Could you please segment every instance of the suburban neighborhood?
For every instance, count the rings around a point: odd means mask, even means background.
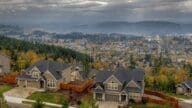
[[[11,87],[4,91],[2,95],[6,103],[14,108],[30,108],[30,106],[39,101],[41,101],[49,108],[59,108],[63,106],[63,102],[67,102],[64,105],[68,105],[72,108],[81,107],[84,101],[90,103],[92,102],[92,107],[104,108],[111,104],[111,108],[131,106],[142,104],[151,103],[169,106],[173,108],[180,108],[180,103],[181,99],[172,95],[171,96],[161,92],[155,90],[151,90],[145,87],[145,75],[148,73],[143,69],[139,68],[129,69],[129,70],[119,64],[114,67],[99,70],[91,69],[87,73],[85,69],[84,71],[84,66],[80,64],[69,64],[56,61],[48,60],[42,60],[35,62],[24,69],[18,74],[16,75],[11,74],[11,69],[10,56],[0,55],[1,70],[2,76],[2,83],[0,87],[7,86]],[[182,95],[186,97],[191,97],[191,88],[192,83],[189,79],[175,86],[176,90],[176,95]],[[51,100],[50,98],[51,94],[52,96]],[[169,100],[165,99],[169,98]]]
[[[43,40],[44,37],[40,38],[42,31],[38,31],[39,35],[38,39],[40,43],[35,38],[28,40],[26,36],[24,39],[10,36],[7,37],[1,36],[0,43],[0,71],[1,75],[0,80],[0,89],[3,107],[8,108],[30,108],[40,104],[46,108],[69,108],[67,107],[76,108],[104,108],[108,107],[113,108],[127,108],[131,107],[135,108],[146,107],[157,108],[155,107],[170,108],[190,108],[192,104],[192,81],[191,48],[190,50],[191,40],[191,36],[186,36],[185,38],[182,36],[169,37],[159,36],[147,36],[134,38],[132,37],[126,37],[120,35],[118,40],[115,40],[117,34],[105,41],[96,42],[91,40],[92,36],[81,39],[74,37],[72,41],[68,41],[68,38],[61,39],[60,45],[56,45],[57,41],[51,37],[49,40]],[[63,43],[76,42],[77,40],[84,43],[82,45],[83,49],[79,48],[75,49],[68,47],[62,47]],[[11,40],[13,45],[8,44],[9,41]],[[108,37],[104,36],[99,38],[104,39]],[[85,35],[76,33],[76,35]],[[182,41],[183,37],[186,41]],[[181,49],[185,47],[185,51]],[[78,47],[80,44],[76,44]]]
[[[192,108],[192,0],[0,0],[0,108]]]

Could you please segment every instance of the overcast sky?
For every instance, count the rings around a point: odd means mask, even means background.
[[[46,23],[55,22],[70,23],[87,24],[95,22],[112,21],[133,21],[156,20],[161,20],[179,22],[192,22],[192,0],[0,0],[0,22],[19,22]]]

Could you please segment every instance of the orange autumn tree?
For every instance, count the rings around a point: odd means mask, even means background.
[[[5,75],[3,78],[3,82],[9,84],[16,84],[17,83],[16,76],[17,75]]]

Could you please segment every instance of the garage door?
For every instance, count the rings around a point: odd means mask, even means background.
[[[119,95],[114,95],[106,94],[106,101],[114,101],[118,102],[119,100]]]

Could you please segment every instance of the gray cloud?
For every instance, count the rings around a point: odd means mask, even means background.
[[[8,20],[25,21],[29,21],[33,20],[37,22],[41,22],[42,21],[47,22],[52,21],[57,22],[89,23],[99,21],[121,20],[126,21],[130,21],[153,20],[162,20],[179,21],[183,22],[185,21],[192,22],[192,8],[192,0],[0,0],[0,21],[2,22]]]

